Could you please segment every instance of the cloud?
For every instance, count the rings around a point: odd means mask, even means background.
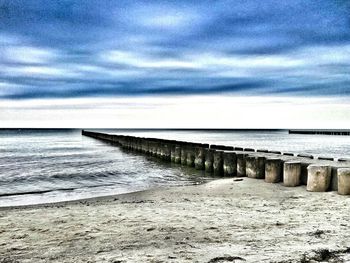
[[[350,68],[350,5],[348,1],[305,0],[265,0],[179,1],[132,1],[92,0],[88,1],[2,0],[0,6],[0,99],[63,98],[133,96],[155,96],[160,95],[233,93],[239,95],[286,94],[290,96],[348,96],[350,77],[348,73]]]
[[[131,67],[142,68],[147,68],[160,69],[164,68],[185,69],[197,68],[201,65],[196,65],[195,62],[188,60],[182,59],[156,58],[142,55],[144,54],[136,53],[129,52],[127,51],[111,50],[101,54],[101,59],[108,62],[113,63],[127,65]]]
[[[130,10],[127,14],[123,19],[130,23],[134,23],[139,26],[145,29],[154,30],[168,30],[173,33],[176,32],[178,33],[186,31],[188,32],[196,29],[197,26],[202,23],[203,17],[199,12],[195,6],[174,5],[169,3],[165,4],[154,2],[155,3],[149,2],[145,4],[145,2],[139,4],[133,5]]]
[[[7,61],[10,62],[16,63],[35,64],[42,64],[47,63],[54,60],[58,55],[52,50],[44,48],[31,47],[27,46],[12,46],[5,48],[2,53],[3,53],[3,57],[2,59]]]

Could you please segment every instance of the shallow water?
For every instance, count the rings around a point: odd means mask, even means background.
[[[77,199],[123,193],[142,190],[160,186],[184,185],[198,183],[204,180],[201,176],[202,174],[188,168],[169,164],[160,163],[156,159],[124,151],[119,148],[98,140],[83,136],[79,130],[37,131],[21,130],[23,131],[0,131],[0,206],[42,203]]]
[[[160,186],[169,186],[195,184],[210,179],[200,172],[193,169],[159,162],[154,158],[124,151],[119,148],[98,140],[83,136],[79,130],[0,130],[0,206],[31,204],[54,202],[138,191]],[[197,142],[201,142],[283,151],[337,157],[349,157],[350,149],[350,136],[305,135],[289,134],[285,131],[171,131],[99,130],[111,133],[160,138],[165,138]]]

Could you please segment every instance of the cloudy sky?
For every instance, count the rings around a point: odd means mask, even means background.
[[[290,0],[174,1],[88,0],[84,1],[62,0],[0,0],[0,127],[154,127],[201,128],[350,128],[350,2],[346,0]]]

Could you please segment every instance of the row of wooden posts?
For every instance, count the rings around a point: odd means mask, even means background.
[[[91,137],[111,142],[117,144],[123,148],[135,151],[157,157],[162,160],[192,167],[212,174],[216,176],[238,177],[242,177],[246,176],[250,178],[263,179],[269,183],[278,183],[282,182],[284,186],[293,187],[305,184],[308,191],[317,192],[324,192],[330,190],[337,190],[339,194],[346,195],[350,195],[350,168],[343,167],[335,169],[329,165],[315,162],[307,165],[306,173],[303,177],[303,163],[298,160],[285,160],[277,155],[277,157],[264,156],[264,152],[260,150],[260,155],[252,154],[255,149],[218,145],[213,145],[172,140],[149,138],[121,135],[114,135],[83,130],[81,134]],[[332,187],[335,182],[336,186]]]

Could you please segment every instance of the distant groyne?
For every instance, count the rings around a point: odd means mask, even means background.
[[[110,142],[123,148],[156,157],[166,162],[171,162],[191,167],[219,177],[245,177],[261,179],[268,183],[282,183],[287,187],[293,187],[301,185],[306,185],[307,190],[313,192],[338,191],[339,194],[346,195],[350,195],[350,159],[340,158],[336,160],[331,157],[322,157],[314,158],[314,156],[305,154],[284,153],[277,151],[269,151],[265,149],[256,149],[222,145],[211,145],[207,144],[173,140],[109,134],[82,130],[82,135]]]
[[[324,135],[346,135],[350,136],[350,130],[300,130],[292,129],[294,130],[289,130],[289,134],[307,134]]]

